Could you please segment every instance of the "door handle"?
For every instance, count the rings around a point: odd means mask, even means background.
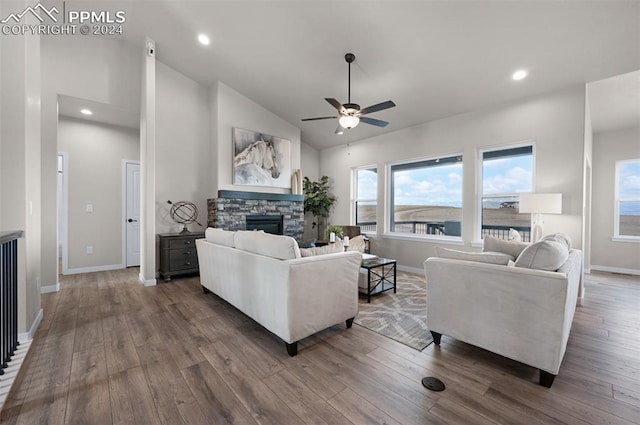
[[[136,222],[139,220],[135,220],[130,218],[127,220],[130,224],[132,222]]]

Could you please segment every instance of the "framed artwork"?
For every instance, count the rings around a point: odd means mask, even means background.
[[[289,140],[245,129],[233,128],[233,185],[245,185],[284,188],[291,188],[291,144]]]

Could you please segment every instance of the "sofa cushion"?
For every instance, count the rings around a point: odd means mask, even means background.
[[[283,260],[295,259],[301,257],[299,248],[296,240],[288,236],[268,234],[263,232],[249,231],[237,231],[235,237],[235,247],[242,250]]]
[[[345,247],[340,243],[331,243],[322,247],[302,248],[300,249],[300,253],[302,257],[306,257],[336,253],[343,252]]]
[[[479,262],[500,265],[506,265],[513,260],[513,257],[507,254],[499,252],[471,252],[461,251],[440,247],[436,247],[436,251],[439,257],[444,258],[454,259]]]
[[[565,263],[569,255],[567,247],[563,243],[548,239],[544,239],[530,245],[522,251],[516,260],[515,266],[518,267],[551,271],[556,271]]]
[[[235,245],[234,241],[235,237],[235,232],[221,229],[208,227],[205,232],[205,236],[206,240],[216,244],[230,247],[234,247]]]
[[[488,235],[484,236],[483,252],[499,252],[507,254],[513,257],[515,260],[520,254],[528,245],[527,243],[513,240],[513,241],[496,238]]]

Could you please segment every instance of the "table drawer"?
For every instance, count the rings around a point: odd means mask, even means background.
[[[193,247],[193,250],[195,250],[195,239],[191,238],[187,239],[171,239],[167,241],[168,243],[168,248],[173,250],[174,249],[186,248]]]
[[[176,249],[169,251],[169,264],[170,270],[174,271],[197,268],[198,266],[198,260],[197,253],[195,247],[192,248]]]

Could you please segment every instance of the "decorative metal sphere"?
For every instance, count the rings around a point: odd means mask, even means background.
[[[197,207],[194,203],[187,201],[179,201],[172,204],[170,211],[170,215],[173,220],[177,223],[185,225],[190,224],[196,222],[198,215],[198,211]]]

